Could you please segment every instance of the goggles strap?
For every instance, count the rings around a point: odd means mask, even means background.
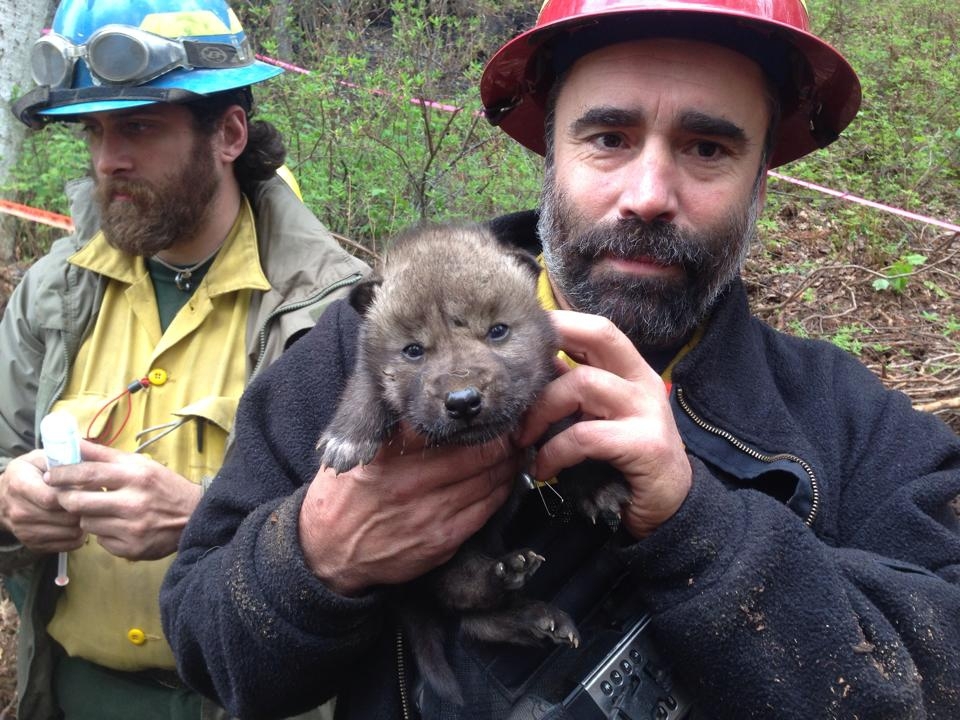
[[[253,59],[247,40],[238,46],[234,44],[192,41],[185,40],[181,42],[186,54],[189,65],[195,68],[222,69],[249,65]]]

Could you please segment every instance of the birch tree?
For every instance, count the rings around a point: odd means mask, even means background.
[[[9,181],[11,171],[16,162],[27,129],[10,112],[11,102],[33,86],[29,65],[29,52],[33,42],[39,37],[42,29],[52,16],[55,6],[55,0],[0,0],[0,94],[0,169],[0,187]],[[14,241],[8,217],[0,215],[0,262],[8,262],[13,256]]]

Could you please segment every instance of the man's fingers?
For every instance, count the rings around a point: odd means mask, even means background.
[[[69,489],[61,490],[59,494],[60,505],[71,514],[87,516],[127,516],[131,514],[125,511],[126,506],[123,501],[126,494],[121,491],[115,492],[104,487],[92,489]]]
[[[536,457],[535,475],[539,478],[551,477],[567,467],[572,467],[588,459],[606,462],[623,470],[629,469],[637,473],[642,473],[643,459],[659,457],[662,452],[661,434],[652,424],[636,418],[621,420],[588,420],[575,423],[547,441],[539,450]]]
[[[121,456],[129,454],[105,445],[86,440],[80,440],[81,457],[83,461],[89,461],[109,463],[117,462]]]
[[[68,515],[63,512],[53,514],[47,514],[26,518],[15,526],[15,533],[19,541],[25,546],[36,552],[57,552],[75,549],[81,545],[85,534],[79,525],[77,518]]]
[[[575,369],[565,372],[547,386],[527,415],[517,441],[522,446],[532,444],[553,424],[572,416],[588,419],[612,419],[644,413],[650,402],[658,405],[663,403],[664,385],[658,375],[652,370],[627,337],[606,318],[577,312],[556,310],[551,312],[551,318],[560,335],[562,349],[581,365]]]
[[[628,380],[649,380],[656,376],[629,339],[609,320],[600,316],[570,311],[556,310],[551,312],[551,319],[560,336],[562,349],[572,358],[579,363],[602,369]]]
[[[394,438],[383,446],[372,463],[362,468],[350,471],[361,482],[375,483],[385,491],[402,498],[409,492],[421,495],[427,490],[463,483],[463,468],[471,468],[473,477],[483,475],[491,479],[491,471],[517,452],[507,438],[497,438],[483,445],[463,447],[454,446],[426,447],[424,439],[412,434]],[[484,487],[478,488],[482,492],[490,492],[492,480]],[[403,442],[405,438],[413,440],[408,444]]]
[[[52,487],[62,488],[66,487],[92,490],[115,490],[143,475],[145,466],[151,462],[144,456],[126,452],[85,440],[80,440],[81,459],[79,463],[51,468],[44,475],[45,482]]]
[[[500,438],[484,445],[468,447],[424,447],[420,438],[419,449],[411,452],[408,445],[401,454],[396,441],[384,447],[371,464],[336,475],[328,469],[317,474],[307,493],[300,511],[300,541],[309,567],[337,593],[351,595],[373,585],[407,582],[449,559],[464,540],[478,530],[505,501],[515,484],[523,456],[506,438]]]
[[[643,415],[665,403],[664,385],[659,379],[653,384],[633,382],[617,376],[607,371],[588,366],[581,366],[556,379],[545,388],[534,407],[527,413],[521,432],[517,438],[518,445],[528,446],[542,437],[549,427],[568,418],[579,420],[612,419]]]

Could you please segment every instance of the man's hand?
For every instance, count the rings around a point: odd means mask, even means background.
[[[371,464],[336,475],[332,470],[321,470],[312,482],[300,511],[300,540],[308,565],[331,589],[344,595],[357,594],[374,585],[402,583],[417,577],[450,559],[466,538],[475,533],[506,500],[519,474],[522,455],[504,438],[476,447],[424,448],[424,439],[403,431],[382,448]]]
[[[64,510],[77,517],[82,531],[97,535],[98,541],[106,550],[117,556],[135,560],[149,560],[161,558],[176,551],[183,528],[199,502],[202,492],[201,487],[144,455],[123,452],[108,447],[81,440],[82,463],[51,468],[45,478]]]
[[[35,450],[11,460],[4,472],[0,475],[0,524],[26,547],[36,552],[56,552],[74,550],[82,545],[85,533],[80,524],[80,517],[65,510],[59,502],[57,491],[43,482],[43,473],[48,468],[43,450]]]
[[[518,441],[522,446],[530,445],[543,435],[548,426],[579,411],[582,419],[546,442],[538,453],[535,472],[538,479],[550,478],[560,471],[588,459],[608,462],[623,474],[631,489],[631,503],[624,508],[623,522],[626,529],[637,538],[646,537],[676,512],[688,494],[691,483],[692,471],[669,405],[662,380],[647,364],[628,338],[607,319],[597,316],[561,310],[550,313],[560,335],[562,348],[581,365],[565,373],[549,384],[529,413]]]

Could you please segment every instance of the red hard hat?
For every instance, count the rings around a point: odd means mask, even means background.
[[[759,63],[778,90],[781,112],[779,129],[771,150],[770,167],[776,167],[831,143],[855,116],[861,102],[860,84],[855,72],[839,52],[809,32],[809,22],[804,0],[545,0],[534,28],[507,42],[489,61],[482,76],[480,91],[487,118],[525,146],[541,155],[545,154],[544,127],[545,102],[554,79],[580,57],[608,44],[655,37],[677,37],[716,43],[740,52]]]

